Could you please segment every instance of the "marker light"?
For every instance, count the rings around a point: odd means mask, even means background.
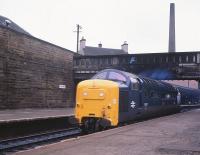
[[[98,96],[103,97],[104,95],[104,93],[102,92],[98,94],[100,95]]]
[[[85,92],[84,91],[83,96],[87,96],[88,94],[89,93]]]

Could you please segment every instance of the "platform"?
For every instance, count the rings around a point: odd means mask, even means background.
[[[74,108],[56,108],[54,109],[24,109],[6,110],[0,110],[0,123],[14,122],[21,121],[26,121],[39,119],[43,119],[54,118],[61,117],[70,116],[74,115]]]
[[[97,133],[74,139],[66,140],[54,144],[50,144],[45,146],[41,146],[33,149],[16,153],[18,155],[37,155],[41,154],[46,155],[86,155],[126,155],[149,155],[184,154],[190,155],[191,154],[200,154],[200,109],[194,110],[177,114],[154,119],[125,126]]]

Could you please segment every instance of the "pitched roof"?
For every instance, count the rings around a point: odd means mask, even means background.
[[[86,46],[83,50],[84,51],[84,55],[95,55],[93,56],[98,55],[114,55],[127,54],[126,52],[120,49],[103,48],[97,47]]]
[[[18,32],[32,36],[31,35],[31,34],[26,31],[11,20],[7,18],[0,15],[0,26],[9,28]]]

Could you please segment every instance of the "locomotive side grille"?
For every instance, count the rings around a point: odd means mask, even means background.
[[[128,91],[120,91],[119,100],[119,112],[128,112]]]

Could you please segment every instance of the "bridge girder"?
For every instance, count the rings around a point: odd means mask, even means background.
[[[97,56],[82,56],[74,57],[74,64],[73,68],[74,72],[74,79],[85,79],[89,78],[97,72],[103,69],[109,68],[113,68],[122,70],[136,74],[138,74],[152,78],[162,80],[196,80],[200,81],[200,52],[179,52],[175,53],[162,53],[140,54],[133,54],[119,55]]]

